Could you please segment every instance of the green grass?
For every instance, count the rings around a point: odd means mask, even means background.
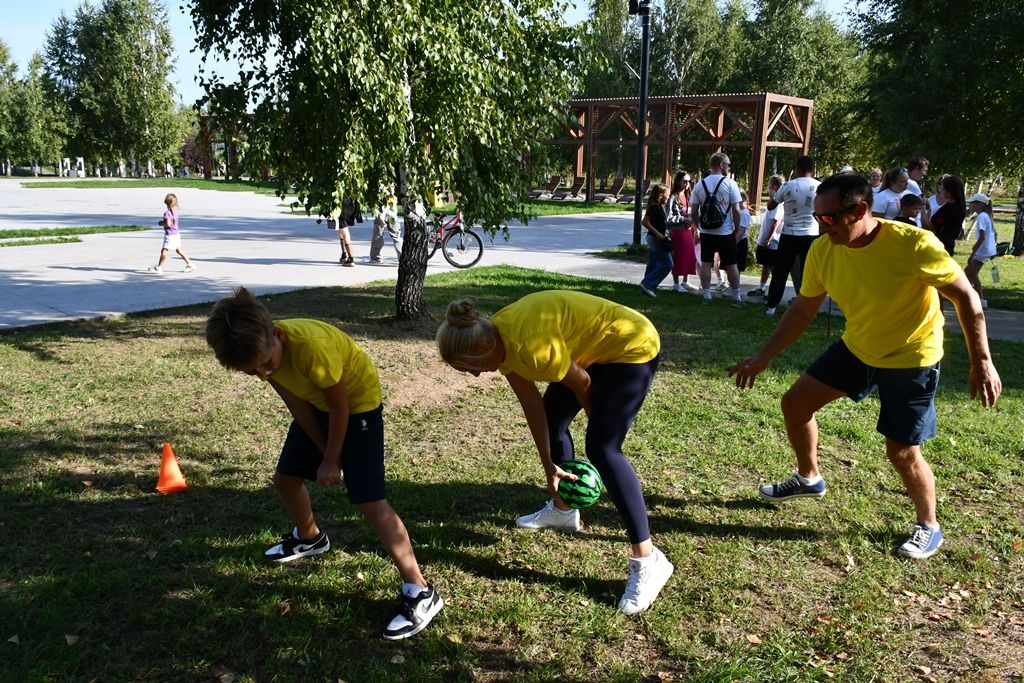
[[[990,261],[986,262],[979,272],[979,278],[983,287],[984,295],[991,309],[997,309],[1017,311],[1024,311],[1024,257],[998,257]],[[962,242],[957,244],[956,259],[962,267],[966,266],[972,244],[966,242]],[[998,269],[1000,283],[994,284],[992,270],[993,266]]]
[[[829,341],[821,318],[746,393],[734,389],[724,369],[754,351],[775,322],[719,303],[701,308],[698,297],[646,299],[632,286],[504,267],[475,269],[428,278],[425,292],[435,317],[449,300],[469,293],[487,313],[538,288],[570,288],[591,292],[642,310],[660,328],[663,365],[624,446],[645,487],[655,541],[675,563],[677,571],[651,612],[627,619],[613,609],[626,577],[626,544],[619,517],[607,498],[584,514],[585,530],[574,536],[517,531],[511,520],[543,503],[542,473],[514,394],[495,373],[474,379],[440,364],[432,338],[438,321],[393,322],[393,283],[309,290],[264,298],[276,316],[312,316],[340,325],[368,350],[384,382],[389,497],[411,531],[418,558],[448,603],[436,622],[410,642],[385,644],[379,633],[393,613],[398,575],[341,491],[310,487],[315,508],[335,547],[330,554],[284,567],[265,565],[261,552],[290,526],[269,481],[289,417],[273,390],[251,377],[221,369],[202,340],[207,304],[101,321],[63,323],[0,333],[0,530],[0,618],[5,680],[73,680],[624,681],[914,681],[923,665],[938,679],[1013,680],[1024,660],[1024,525],[1019,508],[1024,489],[1024,354],[1019,344],[995,341],[992,349],[1006,389],[998,407],[987,411],[966,395],[967,361],[961,337],[948,335],[938,405],[940,435],[925,447],[938,481],[940,514],[949,540],[941,553],[921,564],[899,560],[891,553],[913,515],[899,478],[886,462],[875,426],[877,399],[833,404],[819,413],[822,464],[831,489],[827,498],[774,508],[753,497],[755,485],[784,476],[793,465],[777,403],[783,391]],[[163,441],[172,442],[190,489],[164,498],[153,491]],[[583,419],[573,430],[582,445]]]
[[[614,203],[608,204],[601,202],[545,201],[533,199],[527,199],[526,204],[531,215],[538,216],[549,216],[616,212],[633,212],[633,204],[626,205]]]
[[[238,192],[247,191],[270,195],[276,195],[277,184],[259,181],[227,180],[207,180],[203,178],[190,178],[172,177],[174,178],[110,179],[91,179],[40,181],[29,181],[21,183],[28,188],[64,188],[87,189],[132,188],[184,188]]]
[[[127,232],[148,230],[149,228],[137,225],[109,225],[101,226],[26,229],[0,229],[0,247],[33,246],[49,244],[56,244],[77,243],[81,242],[80,235],[89,234]]]
[[[630,261],[643,263],[647,261],[648,253],[649,250],[646,244],[642,243],[634,249],[632,243],[623,243],[613,247],[595,252],[588,252],[592,255],[606,258]]]

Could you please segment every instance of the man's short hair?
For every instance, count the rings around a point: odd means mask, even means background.
[[[907,164],[907,171],[909,172],[914,170],[918,168],[923,168],[926,164],[930,164],[929,160],[922,156],[917,156],[910,159]]]
[[[920,197],[911,193],[909,193],[900,198],[900,206],[901,210],[906,211],[916,208],[920,208],[923,203]]]
[[[795,168],[798,173],[805,175],[809,173],[813,175],[815,168],[815,162],[813,157],[806,155],[802,155],[796,158]]]
[[[720,167],[724,163],[730,163],[730,159],[728,155],[723,152],[715,152],[711,157],[709,163],[710,168]]]
[[[870,185],[866,178],[858,174],[848,172],[835,174],[822,181],[817,188],[816,195],[820,196],[834,190],[838,191],[841,206],[851,206],[860,202],[865,202],[870,206],[874,196]]]

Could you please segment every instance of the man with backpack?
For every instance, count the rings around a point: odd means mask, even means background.
[[[739,287],[740,277],[737,265],[737,228],[740,224],[740,211],[742,199],[738,185],[727,176],[731,161],[726,154],[719,152],[712,155],[709,163],[710,171],[695,187],[690,197],[690,204],[693,224],[698,226],[701,261],[699,273],[703,295],[703,303],[710,303],[712,296],[710,287],[712,266],[716,252],[727,275],[732,306],[742,307]]]
[[[783,185],[775,195],[769,198],[767,209],[772,212],[779,204],[784,204],[784,223],[776,255],[776,260],[767,297],[766,315],[772,316],[783,297],[787,280],[791,273],[795,291],[800,292],[803,269],[812,243],[819,235],[818,227],[813,217],[815,193],[820,183],[813,176],[815,169],[814,159],[809,156],[801,156],[796,159],[793,179]],[[801,265],[795,267],[797,258]]]

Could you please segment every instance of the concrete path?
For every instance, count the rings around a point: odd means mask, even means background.
[[[19,179],[1,179],[0,184],[0,229],[125,224],[152,226],[151,231],[84,235],[81,243],[19,247],[0,249],[0,329],[60,321],[104,316],[213,301],[242,284],[259,293],[360,283],[397,277],[397,259],[388,237],[383,265],[368,263],[370,220],[351,229],[358,265],[353,268],[340,266],[337,235],[309,217],[290,213],[278,198],[246,192],[223,192],[180,188],[112,189],[26,188]],[[481,265],[510,264],[615,281],[640,282],[644,264],[593,257],[589,254],[630,240],[632,227],[632,212],[537,218],[527,226],[513,224],[507,243],[500,235],[487,243]],[[176,193],[180,201],[183,248],[199,269],[184,275],[180,258],[170,260],[164,276],[145,272],[157,260],[163,232],[156,225],[164,209],[162,201],[167,191]],[[1024,314],[990,310],[990,336],[1024,341]],[[452,270],[438,253],[430,262],[428,272]],[[744,291],[758,284],[755,276],[744,275]],[[680,295],[665,290],[661,296],[667,300]],[[783,300],[794,295],[790,286]]]

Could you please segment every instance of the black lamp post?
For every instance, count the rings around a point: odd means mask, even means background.
[[[632,243],[635,251],[640,245],[642,207],[643,197],[643,182],[646,176],[646,166],[644,153],[647,121],[650,44],[650,8],[651,0],[628,0],[629,4],[628,10],[630,15],[639,15],[642,28],[642,37],[639,104],[637,158],[636,191],[634,213],[633,238]]]

